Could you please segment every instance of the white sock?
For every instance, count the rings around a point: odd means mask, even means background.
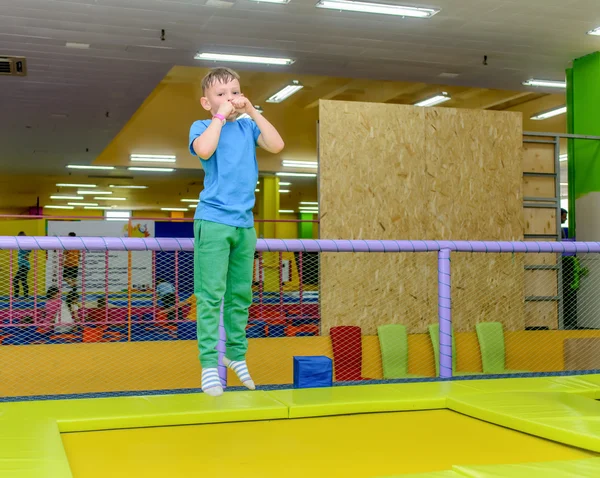
[[[225,357],[223,357],[223,362],[226,366],[234,371],[244,386],[251,390],[255,390],[255,385],[248,371],[246,361],[232,361]]]
[[[221,382],[219,377],[217,368],[207,368],[202,370],[202,388],[203,392],[209,395],[214,396],[219,396],[223,394],[223,390]]]

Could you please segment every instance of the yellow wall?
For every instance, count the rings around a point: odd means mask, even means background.
[[[0,382],[0,396],[6,396],[165,389],[196,388],[200,386],[200,368],[197,358],[197,346],[195,341],[174,341],[170,342],[153,342],[20,346],[0,346],[0,361],[3,365],[3,378]],[[290,384],[293,380],[293,355],[318,355],[333,356],[329,337],[250,339],[247,361],[257,384]],[[600,331],[526,331],[506,333],[507,367],[534,372],[560,371],[564,369],[563,346],[565,338],[600,337]],[[428,334],[409,335],[409,373],[434,376],[433,352]],[[456,343],[458,356],[457,368],[466,371],[482,371],[476,333],[456,333]],[[378,338],[366,335],[363,339],[363,376],[374,379],[382,378],[382,370]],[[240,385],[230,373],[229,385]]]

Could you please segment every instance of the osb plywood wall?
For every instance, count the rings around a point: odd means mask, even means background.
[[[351,102],[321,101],[319,135],[321,239],[521,240],[523,236],[522,179],[522,119],[518,113],[442,108],[432,108]],[[412,334],[425,332],[427,325],[437,321],[437,254],[340,254],[322,254],[321,310],[324,335],[335,325],[360,325],[364,334],[375,334],[378,324],[404,323]],[[509,330],[523,329],[523,260],[517,256],[499,255],[455,254],[452,260],[453,320],[456,331],[473,330],[474,324],[483,320],[501,320]]]

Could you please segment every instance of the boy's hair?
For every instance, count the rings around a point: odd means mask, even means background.
[[[75,232],[71,232],[67,235],[70,237],[74,237],[76,236]]]
[[[201,87],[202,87],[203,95],[205,95],[207,89],[217,83],[227,83],[234,80],[240,80],[239,74],[233,70],[229,68],[223,67],[217,67],[210,70],[205,76],[202,80]]]

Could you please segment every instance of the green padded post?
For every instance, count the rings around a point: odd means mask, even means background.
[[[405,378],[408,373],[408,340],[406,327],[400,324],[381,325],[377,329],[380,346],[383,370],[383,378],[388,379]]]
[[[400,324],[390,324],[377,327],[382,361],[384,379],[419,378],[424,378],[424,376],[412,374],[408,374],[408,358],[409,354],[408,347],[408,337],[406,327]]]
[[[505,373],[505,348],[503,328],[501,322],[485,322],[476,324],[476,330],[480,347],[483,370],[484,374],[498,374]]]
[[[523,370],[516,370],[506,369],[506,357],[503,325],[499,322],[484,322],[476,325],[476,329],[481,353],[483,374],[504,374],[529,373],[529,371]]]

